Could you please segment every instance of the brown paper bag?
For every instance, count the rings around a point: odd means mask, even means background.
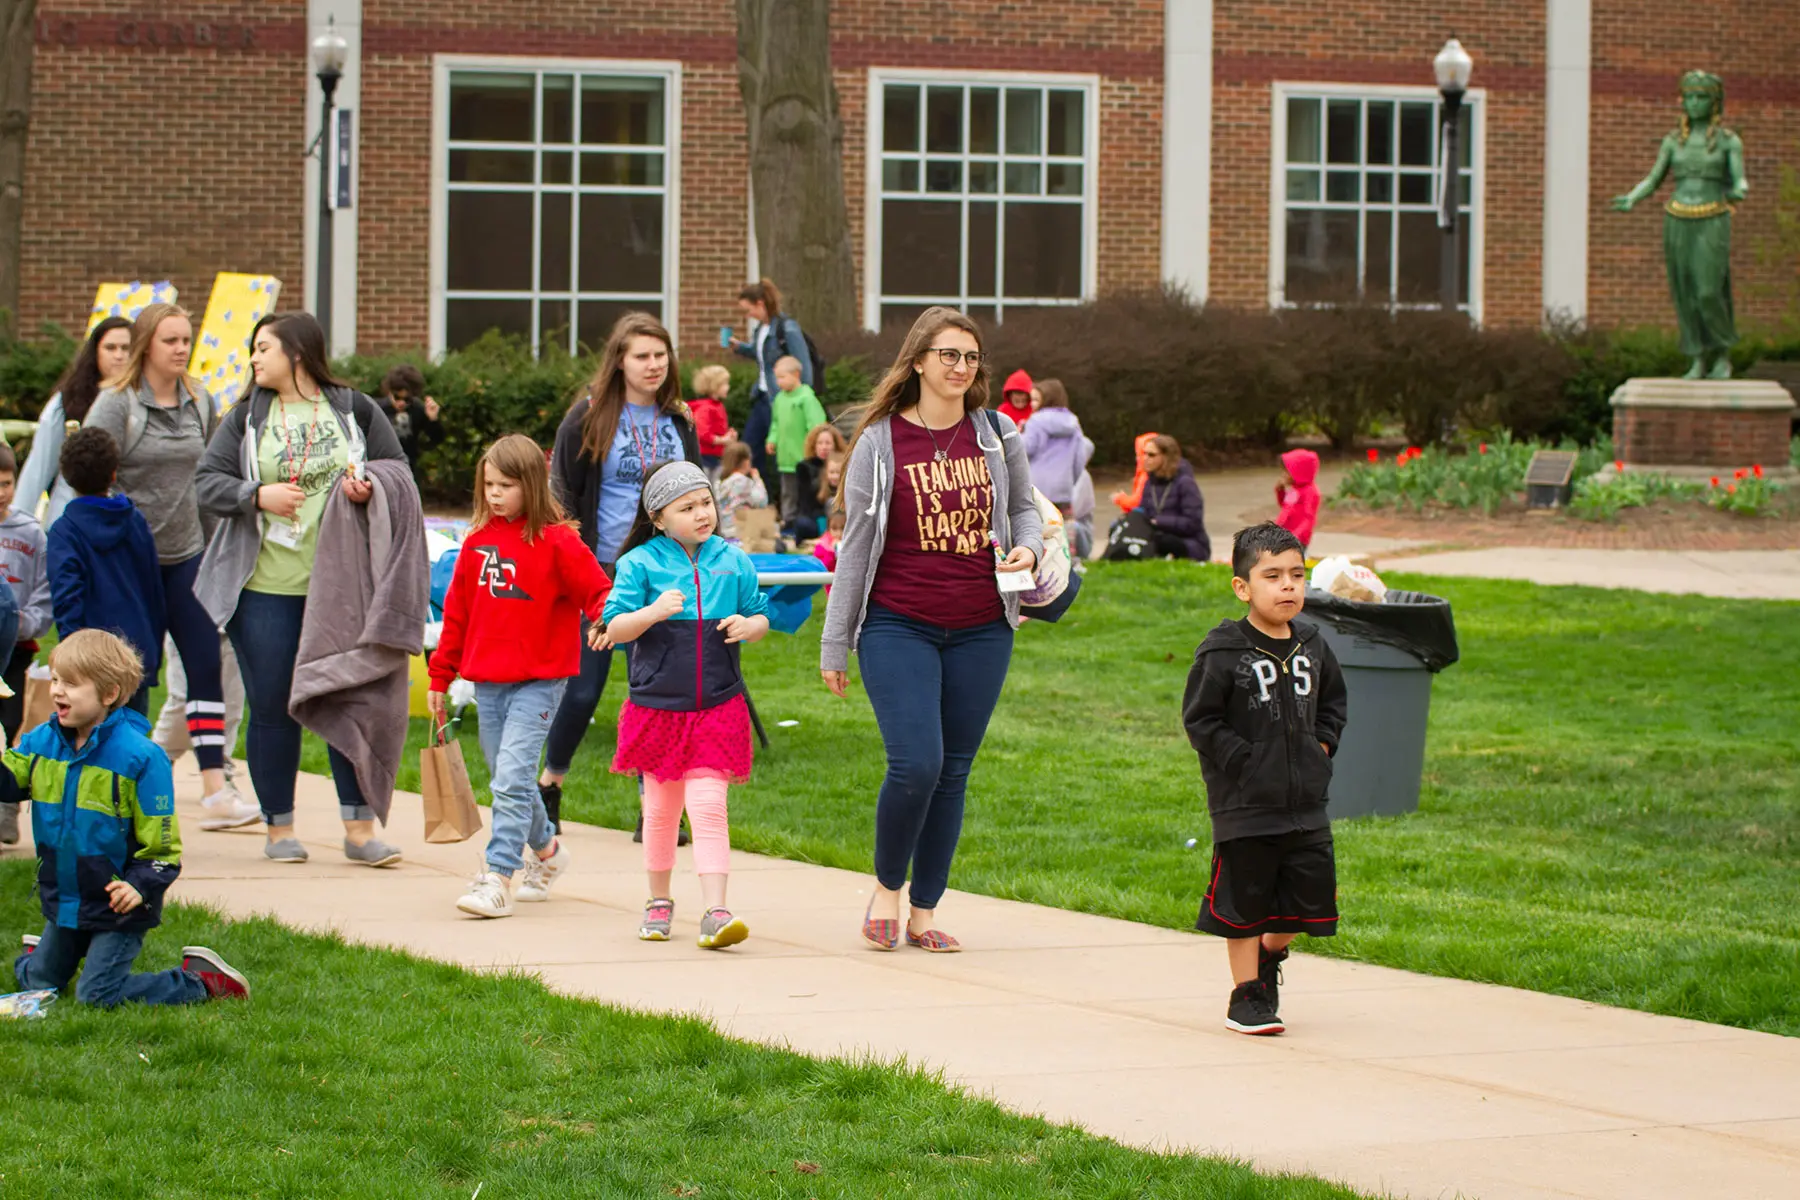
[[[53,707],[50,694],[51,686],[48,669],[43,667],[41,678],[35,665],[28,672],[24,688],[21,727],[13,732],[12,743],[15,747],[24,734],[50,719]]]
[[[436,743],[421,750],[421,790],[424,814],[425,840],[431,843],[451,843],[465,841],[482,830],[482,820],[467,773],[460,743],[454,740],[445,741],[443,728],[436,729]]]
[[[739,509],[733,516],[735,533],[743,549],[748,553],[759,554],[773,553],[779,531],[779,518],[777,510],[772,507]]]

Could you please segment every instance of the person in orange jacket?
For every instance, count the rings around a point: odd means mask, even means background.
[[[1111,498],[1122,513],[1130,513],[1141,505],[1147,473],[1145,462],[1145,452],[1159,435],[1153,431],[1140,434],[1134,439],[1135,459],[1135,471],[1130,491],[1115,491]]]

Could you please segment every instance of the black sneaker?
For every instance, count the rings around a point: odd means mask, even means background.
[[[1259,945],[1259,979],[1266,989],[1271,1007],[1278,1012],[1279,1006],[1279,987],[1282,981],[1281,963],[1289,957],[1289,950],[1285,947],[1277,951],[1273,951]]]
[[[682,822],[678,828],[678,846],[688,846],[692,840],[684,815],[681,819]],[[632,839],[634,843],[643,843],[643,819],[640,814],[637,822]]]
[[[540,782],[537,786],[551,824],[560,829],[560,813],[563,791],[562,784],[545,784]]]
[[[1232,991],[1225,1024],[1230,1030],[1251,1035],[1271,1035],[1284,1033],[1285,1028],[1263,982],[1259,979],[1239,985]]]

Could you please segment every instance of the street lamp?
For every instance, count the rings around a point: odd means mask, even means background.
[[[1438,223],[1443,235],[1441,258],[1441,304],[1445,312],[1457,311],[1461,290],[1457,221],[1460,184],[1459,115],[1472,72],[1473,62],[1458,40],[1452,36],[1433,60],[1434,75],[1442,98],[1440,147],[1443,155]]]
[[[319,156],[320,176],[318,227],[318,263],[315,314],[324,332],[328,354],[332,343],[332,314],[333,212],[331,201],[331,144],[329,136],[334,104],[334,95],[348,57],[348,42],[335,29],[335,18],[330,17],[326,30],[311,42],[311,57],[322,91],[322,114],[319,134],[314,144]]]

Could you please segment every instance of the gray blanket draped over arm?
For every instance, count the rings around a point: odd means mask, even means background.
[[[421,502],[405,461],[380,459],[365,464],[375,492],[366,506],[351,502],[337,483],[322,515],[289,704],[293,718],[349,758],[366,801],[385,825],[408,730],[409,657],[421,653],[429,600],[429,577]]]

